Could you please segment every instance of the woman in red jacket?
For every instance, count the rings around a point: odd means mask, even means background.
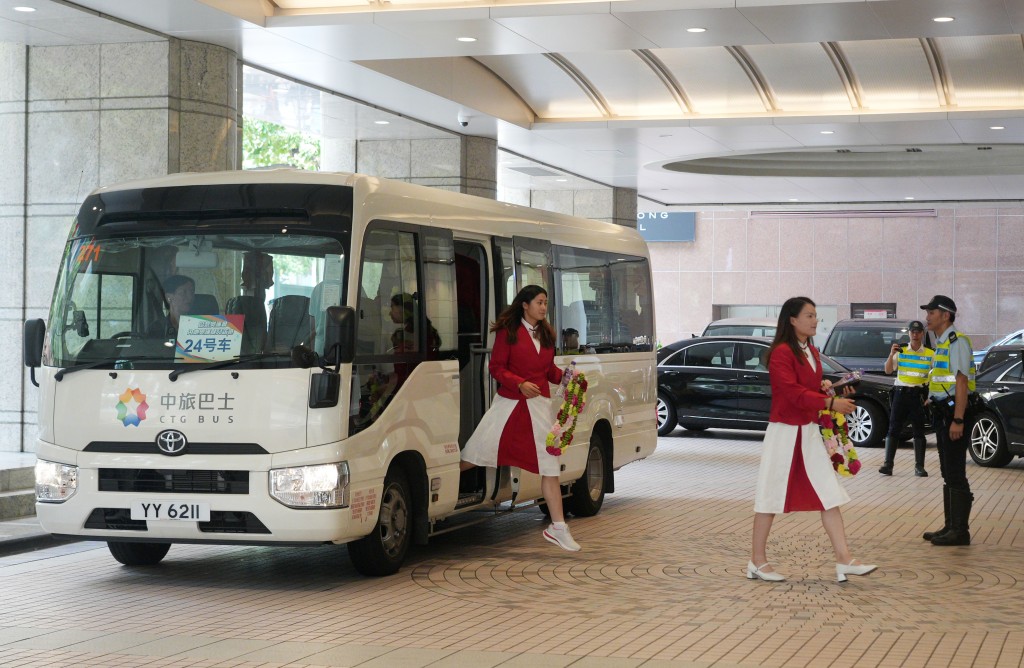
[[[767,540],[776,513],[800,511],[820,511],[823,525],[835,551],[837,580],[844,583],[849,575],[865,575],[877,567],[862,564],[851,556],[839,507],[850,499],[839,483],[821,437],[817,421],[819,410],[830,409],[846,415],[855,411],[854,401],[844,396],[829,396],[830,381],[823,380],[819,353],[810,340],[815,335],[818,321],[814,302],[807,297],[795,297],[786,301],[780,312],[775,339],[769,353],[769,375],[772,399],[769,424],[765,435],[756,491],[751,561],[747,565],[747,578],[776,582],[785,580],[768,562],[766,555]],[[852,393],[852,388],[845,387],[844,394]]]
[[[561,383],[563,372],[554,364],[555,332],[547,320],[547,291],[540,286],[530,285],[520,290],[510,305],[497,318],[489,330],[496,333],[489,371],[500,385],[490,408],[462,451],[462,470],[475,466],[513,466],[541,475],[541,489],[553,523],[542,533],[545,539],[570,551],[580,550],[565,524],[559,480],[560,459],[546,452],[546,437],[554,421],[549,383]]]

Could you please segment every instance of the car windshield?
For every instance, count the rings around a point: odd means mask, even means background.
[[[50,316],[44,363],[65,368],[83,366],[129,368],[169,368],[180,363],[208,363],[241,358],[276,366],[289,366],[288,351],[300,342],[323,350],[323,313],[327,306],[343,304],[344,250],[340,241],[329,237],[291,233],[283,223],[278,234],[184,234],[137,237],[74,237],[67,243]]]
[[[891,328],[865,327],[838,327],[834,329],[823,352],[834,357],[852,357],[885,358],[890,354],[892,343],[906,340],[907,332],[905,327],[895,326]]]

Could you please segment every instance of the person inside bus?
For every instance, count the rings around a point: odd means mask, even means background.
[[[141,330],[148,332],[152,328],[158,329],[165,321],[164,311],[165,301],[162,285],[165,280],[171,276],[177,274],[177,265],[176,258],[178,250],[176,246],[168,245],[146,249],[146,265],[149,271],[145,271],[143,305],[142,313],[144,314]]]
[[[390,315],[392,322],[399,325],[391,335],[391,352],[398,354],[417,352],[417,341],[415,309],[415,297],[407,293],[397,293],[391,298]],[[428,351],[435,352],[440,348],[440,335],[427,318],[427,343]]]
[[[579,342],[579,332],[574,328],[567,328],[562,330],[562,354],[578,354],[581,352]]]
[[[181,316],[190,312],[195,295],[195,283],[193,279],[181,274],[174,274],[163,281],[162,285],[167,313],[162,320],[155,321],[147,331],[147,335],[155,338],[176,339],[178,329]]]
[[[496,334],[489,369],[499,386],[491,406],[468,441],[462,453],[461,470],[468,470],[475,466],[512,466],[541,475],[541,489],[553,523],[543,531],[543,538],[569,551],[580,551],[580,545],[574,541],[565,522],[559,478],[561,468],[559,456],[547,453],[546,439],[554,418],[550,384],[562,382],[563,372],[554,362],[556,332],[546,320],[548,304],[546,289],[537,285],[528,285],[520,290],[509,306],[500,313],[489,329]]]

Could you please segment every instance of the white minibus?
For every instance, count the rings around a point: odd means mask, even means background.
[[[586,517],[598,512],[620,466],[651,455],[656,445],[656,388],[651,274],[646,244],[633,229],[363,175],[271,170],[178,175],[102,188],[88,196],[72,224],[47,320],[26,322],[24,359],[40,389],[36,476],[37,514],[45,531],[104,542],[123,565],[157,564],[174,543],[310,545],[347,543],[353,564],[363,574],[384,575],[398,571],[411,544],[479,518],[534,505],[542,498],[539,475],[505,467],[459,471],[460,450],[489,405],[495,388],[488,374],[489,325],[522,285],[541,284],[550,294],[549,318],[560,335],[555,363],[575,366],[589,377],[588,402],[562,460],[561,480],[569,512]]]

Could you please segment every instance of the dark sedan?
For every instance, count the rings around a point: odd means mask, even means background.
[[[1024,345],[1012,346],[1002,346],[989,352],[985,359],[984,371],[976,377],[977,389],[982,405],[971,431],[970,455],[978,465],[989,467],[1003,467],[1016,456],[1024,456],[1024,361]]]
[[[700,431],[711,428],[766,430],[770,411],[771,397],[767,368],[765,361],[772,339],[761,337],[722,336],[686,339],[662,348],[658,351],[658,435],[667,435],[678,425],[690,430]],[[850,437],[857,446],[871,447],[881,445],[888,429],[890,397],[893,378],[866,374],[856,386],[857,409],[849,418]],[[824,377],[836,381],[849,370],[822,354]]]

